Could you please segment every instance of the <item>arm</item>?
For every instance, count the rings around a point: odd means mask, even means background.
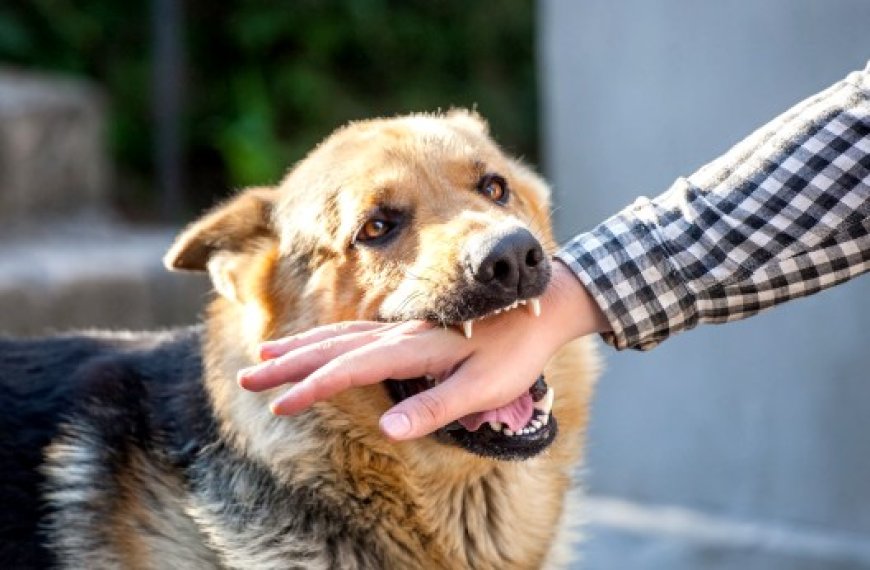
[[[870,266],[870,63],[863,72],[857,72],[779,116],[720,157],[653,200],[642,198],[591,231],[573,238],[557,255],[574,271],[606,315],[614,331],[604,335],[607,342],[618,348],[650,349],[669,336],[702,323],[720,323],[744,318],[788,300],[809,295],[867,271]]]

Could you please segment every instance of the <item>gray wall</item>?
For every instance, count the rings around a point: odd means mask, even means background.
[[[591,495],[587,568],[870,568],[870,277],[865,276],[843,286],[740,323],[704,327],[673,339],[648,354],[606,351],[607,363],[594,406],[585,479]],[[589,227],[641,195],[658,195],[679,175],[690,174],[779,112],[863,66],[870,57],[870,0],[659,1],[541,0],[539,12],[546,171],[556,188],[557,224],[562,238]]]

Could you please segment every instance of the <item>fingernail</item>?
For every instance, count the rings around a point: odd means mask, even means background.
[[[272,347],[264,345],[261,345],[259,349],[259,357],[261,361],[268,360],[276,356],[272,351]]]
[[[403,413],[392,413],[384,416],[381,420],[380,424],[381,428],[389,437],[396,438],[402,437],[409,433],[411,429],[411,424],[407,415]]]
[[[243,387],[245,382],[251,374],[252,368],[243,368],[238,371],[236,379],[238,384]]]

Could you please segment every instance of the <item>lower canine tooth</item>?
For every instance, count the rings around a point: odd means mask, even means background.
[[[539,298],[533,298],[529,299],[528,308],[531,314],[536,317],[540,316],[541,312],[541,306]]]
[[[462,323],[463,331],[466,338],[468,339],[472,338],[473,321],[469,320]]]
[[[532,423],[535,429],[542,427],[542,422],[538,420],[533,420]]]
[[[548,387],[546,395],[538,402],[535,402],[534,407],[537,410],[541,412],[545,415],[549,415],[549,414],[552,409],[554,398],[554,391],[552,387]]]

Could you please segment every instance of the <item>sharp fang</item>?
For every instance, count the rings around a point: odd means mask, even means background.
[[[468,321],[464,321],[462,325],[463,327],[463,331],[466,338],[468,339],[472,338],[473,321],[469,320]]]
[[[533,298],[529,299],[528,308],[529,312],[535,317],[539,317],[541,313],[541,306],[539,298]]]
[[[543,424],[542,421],[536,419],[532,421],[532,425],[533,425],[535,429],[537,429],[541,428]]]
[[[488,423],[489,427],[494,431],[498,432],[501,431],[503,423],[496,421],[491,421],[489,422]]]
[[[543,425],[548,425],[549,419],[549,415],[545,415],[541,417],[541,420],[540,420]]]
[[[514,433],[511,429],[507,428],[506,427],[503,431],[504,435],[511,437],[515,434]]]
[[[554,399],[554,391],[552,387],[548,387],[547,393],[545,395],[539,402],[535,402],[534,406],[536,410],[540,411],[545,415],[549,415],[550,411],[551,411]]]

